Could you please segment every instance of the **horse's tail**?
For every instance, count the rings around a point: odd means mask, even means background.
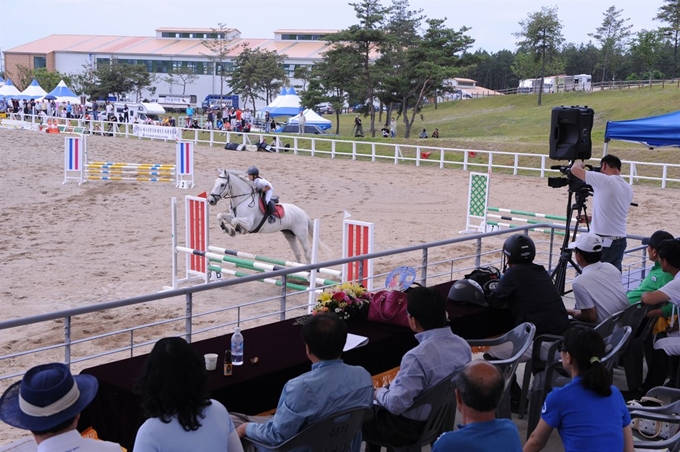
[[[313,221],[308,215],[308,232],[309,242],[313,247],[313,243],[314,237],[313,236],[314,226]],[[325,251],[330,255],[332,251],[330,248],[319,239],[318,243],[320,247],[323,247],[324,251]]]

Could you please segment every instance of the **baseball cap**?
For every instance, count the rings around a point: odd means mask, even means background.
[[[571,249],[577,249],[584,252],[588,253],[601,252],[603,247],[602,246],[602,239],[598,236],[594,234],[590,233],[585,233],[579,235],[575,241],[570,243],[568,247]]]
[[[665,240],[674,239],[673,235],[666,231],[660,230],[654,232],[650,237],[642,239],[642,245],[648,245],[657,250],[661,247],[661,242]]]

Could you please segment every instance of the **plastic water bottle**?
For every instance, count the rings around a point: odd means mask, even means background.
[[[236,327],[235,331],[231,338],[231,348],[232,362],[234,366],[239,366],[243,364],[244,350],[244,340],[239,327]]]

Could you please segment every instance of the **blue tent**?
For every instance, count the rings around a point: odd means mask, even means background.
[[[79,97],[72,91],[68,88],[62,79],[57,86],[47,95],[50,96],[54,96],[57,102],[64,102],[69,101],[73,104],[74,103],[80,103]]]
[[[271,117],[284,116],[294,116],[299,114],[303,109],[301,105],[301,100],[292,87],[287,91],[283,87],[280,94],[272,103],[263,109],[263,111],[268,111]]]
[[[605,143],[613,139],[618,140],[636,142],[642,143],[650,147],[657,146],[673,146],[680,147],[680,111],[657,116],[630,120],[618,121],[611,121],[607,122],[605,133]]]

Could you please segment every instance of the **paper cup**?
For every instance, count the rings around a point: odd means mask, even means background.
[[[211,371],[216,369],[218,355],[214,353],[209,353],[204,355],[205,361],[206,370]]]

